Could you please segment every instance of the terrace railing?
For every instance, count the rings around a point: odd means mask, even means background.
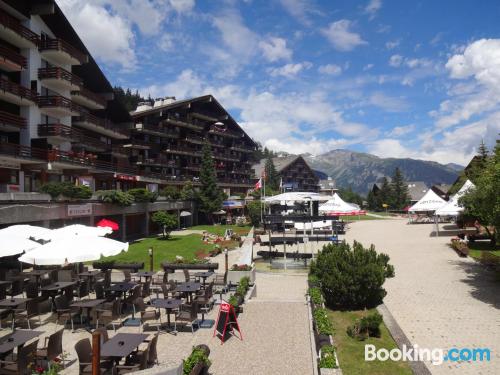
[[[11,61],[19,65],[24,69],[28,68],[27,67],[27,60],[25,57],[9,48],[6,47],[2,45],[0,45],[0,56],[7,60]]]
[[[0,124],[3,125],[8,125],[15,126],[21,129],[22,128],[26,128],[27,124],[27,123],[26,119],[22,117],[8,112],[2,111],[0,111]]]
[[[25,39],[28,40],[36,45],[39,45],[40,39],[39,35],[22,25],[18,19],[12,16],[3,10],[0,9],[0,23],[5,27],[10,29]]]
[[[96,116],[89,113],[85,113],[80,116],[74,117],[73,122],[88,122],[95,125],[124,135],[128,135],[127,129],[116,126],[114,123],[106,119],[100,118]]]
[[[64,52],[76,59],[82,64],[87,62],[87,55],[80,51],[76,48],[67,42],[59,38],[52,39],[50,38],[45,38],[40,41],[39,49],[40,51],[51,50],[56,50]]]
[[[79,77],[73,74],[62,68],[58,67],[52,67],[50,68],[40,68],[38,71],[38,76],[40,80],[52,78],[57,79],[62,79],[70,82],[75,85],[80,86],[83,84],[83,80]]]
[[[57,107],[66,108],[72,111],[77,112],[81,114],[86,114],[88,111],[83,107],[62,96],[56,95],[51,95],[49,96],[38,96],[38,106],[42,108],[46,108]]]
[[[33,148],[17,144],[1,142],[0,145],[0,154],[4,155],[8,155],[14,157],[18,157],[26,159],[46,160],[47,156],[47,151],[42,149]]]
[[[83,87],[80,87],[80,89],[76,91],[72,91],[71,94],[74,95],[79,95],[87,98],[100,105],[104,107],[106,107],[106,100],[102,97],[95,93]]]
[[[10,81],[6,79],[0,78],[0,90],[5,91],[17,96],[36,102],[38,94],[36,91],[32,90],[14,82]]]

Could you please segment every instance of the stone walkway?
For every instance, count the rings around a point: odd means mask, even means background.
[[[492,355],[490,362],[468,362],[458,363],[446,362],[438,367],[428,363],[428,367],[433,374],[500,374],[500,283],[494,282],[492,274],[470,258],[460,258],[445,244],[449,242],[449,237],[429,237],[434,228],[432,224],[408,225],[406,220],[374,220],[358,222],[351,224],[346,236],[347,241],[357,240],[366,245],[374,244],[379,252],[388,253],[395,268],[396,277],[388,280],[385,286],[388,294],[384,302],[412,344],[427,348],[490,348]]]

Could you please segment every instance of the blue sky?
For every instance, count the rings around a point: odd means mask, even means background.
[[[492,146],[500,131],[500,3],[496,1],[423,1],[369,0],[364,1],[256,0],[199,1],[193,0],[57,0],[60,5],[112,83],[132,88],[152,97],[175,96],[179,99],[211,93],[222,103],[254,139],[277,151],[318,154],[339,148],[370,152],[383,157],[408,157],[466,164],[481,140]]]

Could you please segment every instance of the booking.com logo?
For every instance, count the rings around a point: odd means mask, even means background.
[[[365,347],[365,361],[385,361],[389,360],[396,361],[426,361],[430,362],[434,365],[440,365],[446,361],[453,362],[463,361],[468,362],[470,361],[475,362],[490,361],[492,351],[488,348],[450,348],[447,351],[439,348],[430,349],[426,348],[420,348],[417,344],[410,347],[403,345],[401,349],[397,348],[389,350],[384,348],[377,349],[375,345],[368,343]]]

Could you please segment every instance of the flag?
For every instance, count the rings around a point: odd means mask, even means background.
[[[259,179],[255,185],[254,188],[254,190],[257,190],[262,188],[262,179]]]

